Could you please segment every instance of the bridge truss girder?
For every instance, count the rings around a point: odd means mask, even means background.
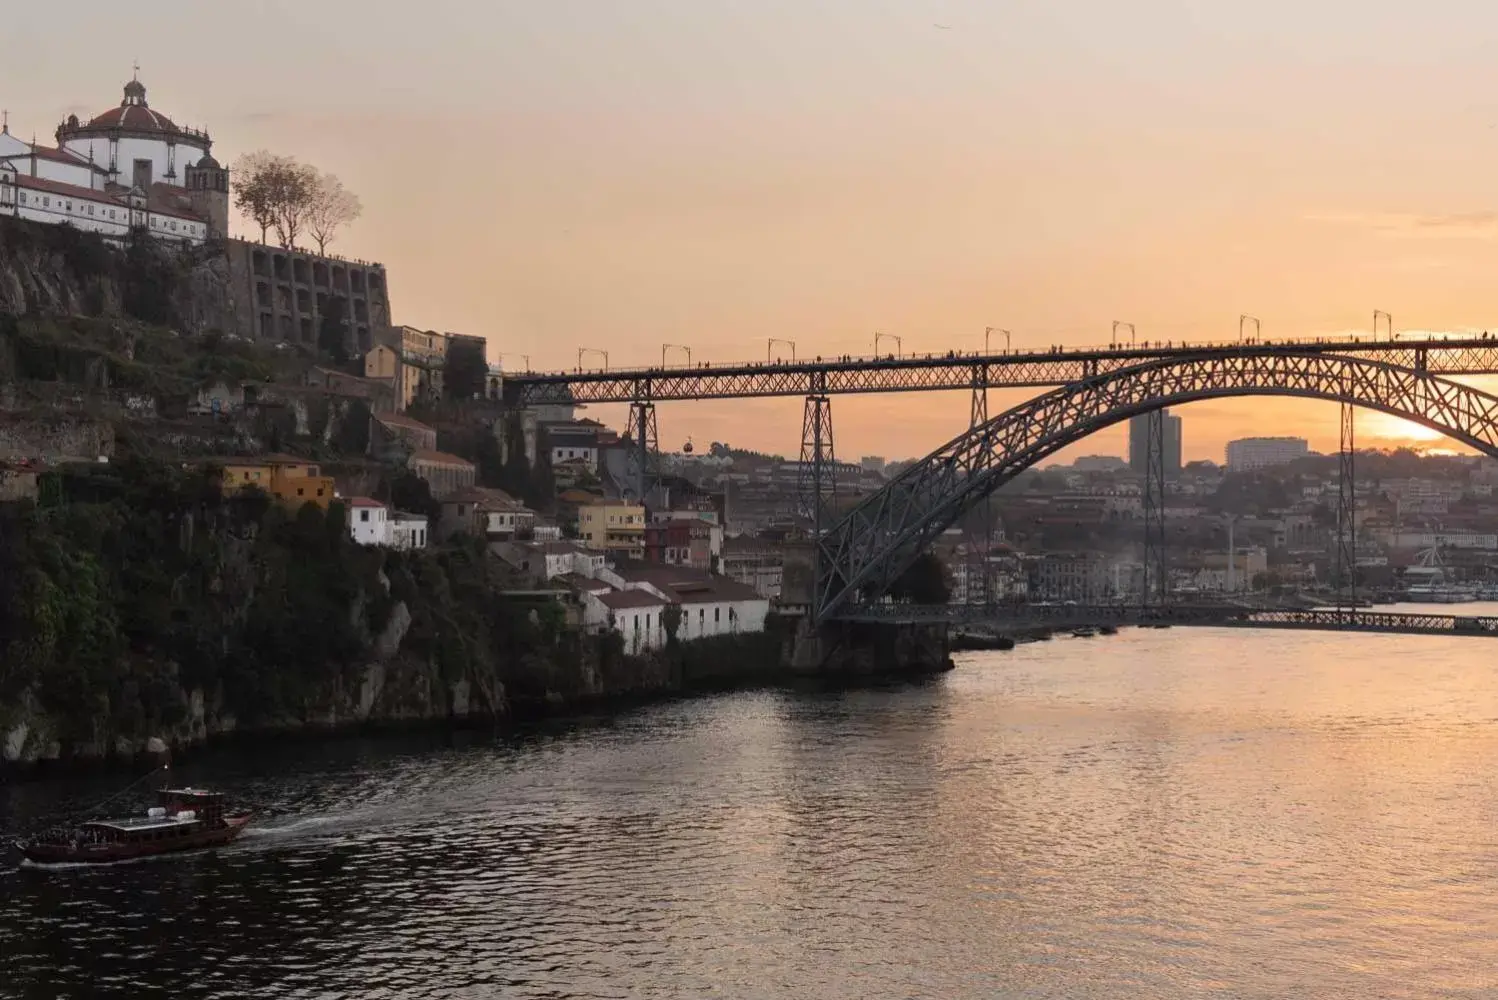
[[[518,407],[551,404],[689,400],[969,389],[977,383],[989,388],[1044,388],[1062,386],[1158,362],[1197,359],[1210,363],[1230,359],[1283,357],[1309,354],[1375,360],[1431,374],[1498,374],[1498,340],[1469,339],[1465,340],[1408,340],[1356,343],[1345,341],[1291,345],[1232,344],[1191,348],[1129,348],[1051,352],[1018,352],[994,355],[910,356],[880,359],[820,359],[781,363],[750,363],[678,368],[624,369],[588,372],[526,373],[504,377],[505,400]]]
[[[860,593],[880,596],[906,567],[964,512],[1030,466],[1083,437],[1135,415],[1203,399],[1255,395],[1278,395],[1345,402],[1418,422],[1485,453],[1498,457],[1498,397],[1424,371],[1347,355],[1313,352],[1172,358],[1090,378],[1042,394],[957,437],[905,471],[880,491],[862,502],[818,540],[817,620],[833,618]]]

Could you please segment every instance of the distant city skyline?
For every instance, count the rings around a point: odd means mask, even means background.
[[[1366,12],[1350,32],[1344,15],[1280,1],[1181,10],[1165,2],[988,5],[942,0],[933,8],[871,6],[856,0],[735,6],[673,0],[472,5],[432,0],[419,13],[340,0],[272,7],[255,18],[214,6],[119,11],[97,0],[79,0],[61,33],[53,9],[23,5],[7,14],[0,99],[15,132],[47,142],[57,121],[108,106],[139,60],[154,105],[180,123],[210,128],[223,161],[259,148],[292,154],[338,174],[363,200],[366,214],[333,249],[388,265],[396,323],[485,335],[507,362],[569,367],[579,346],[607,348],[616,363],[656,360],[663,342],[691,345],[697,361],[763,357],[766,336],[788,336],[807,355],[868,351],[876,330],[901,335],[906,352],[981,349],[985,326],[1012,329],[1015,347],[1106,342],[1114,319],[1136,324],[1140,339],[1232,338],[1242,313],[1259,316],[1266,338],[1368,331],[1374,308],[1392,312],[1395,330],[1498,330],[1498,220],[1489,167],[1498,157],[1498,63],[1478,41],[1498,33],[1498,8],[1448,0]],[[967,398],[951,393],[836,400],[838,454],[924,455],[966,426]],[[1331,405],[1266,399],[1209,401],[1179,408],[1192,427],[1183,458],[1220,460],[1226,441],[1249,433],[1305,435],[1319,451],[1336,447],[1337,410]],[[783,453],[798,450],[800,402],[674,404],[661,410],[662,438],[693,436]],[[1423,430],[1371,414],[1360,421],[1361,444],[1435,443]],[[1117,426],[1061,454],[1122,452],[1127,431]],[[995,392],[995,413],[1021,397]]]

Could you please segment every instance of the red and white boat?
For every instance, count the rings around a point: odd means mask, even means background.
[[[146,814],[121,818],[91,820],[72,827],[54,829],[16,842],[26,859],[36,863],[108,863],[166,853],[215,847],[230,843],[241,834],[252,818],[252,810],[230,810],[222,793],[188,787],[158,791],[158,805],[149,809]]]

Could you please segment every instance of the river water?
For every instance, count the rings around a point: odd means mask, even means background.
[[[98,869],[9,869],[0,874],[0,997],[123,996],[168,989],[174,997],[821,997],[1498,997],[1498,683],[1493,639],[1172,629],[1031,644],[1006,653],[962,654],[955,672],[924,684],[840,692],[759,691],[676,702],[528,736],[306,743],[204,756],[179,774],[267,802],[269,813],[230,849]],[[0,825],[13,830],[104,786],[46,781],[0,790]]]

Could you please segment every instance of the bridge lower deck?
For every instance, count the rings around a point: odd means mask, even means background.
[[[891,604],[853,607],[836,620],[864,622],[943,622],[989,626],[1001,633],[1041,628],[1073,628],[1085,626],[1179,626],[1361,632],[1389,634],[1475,636],[1498,637],[1498,617],[1400,612],[1382,612],[1357,609],[1275,609],[1212,605],[1176,605],[1152,607],[1121,605],[920,606]]]

